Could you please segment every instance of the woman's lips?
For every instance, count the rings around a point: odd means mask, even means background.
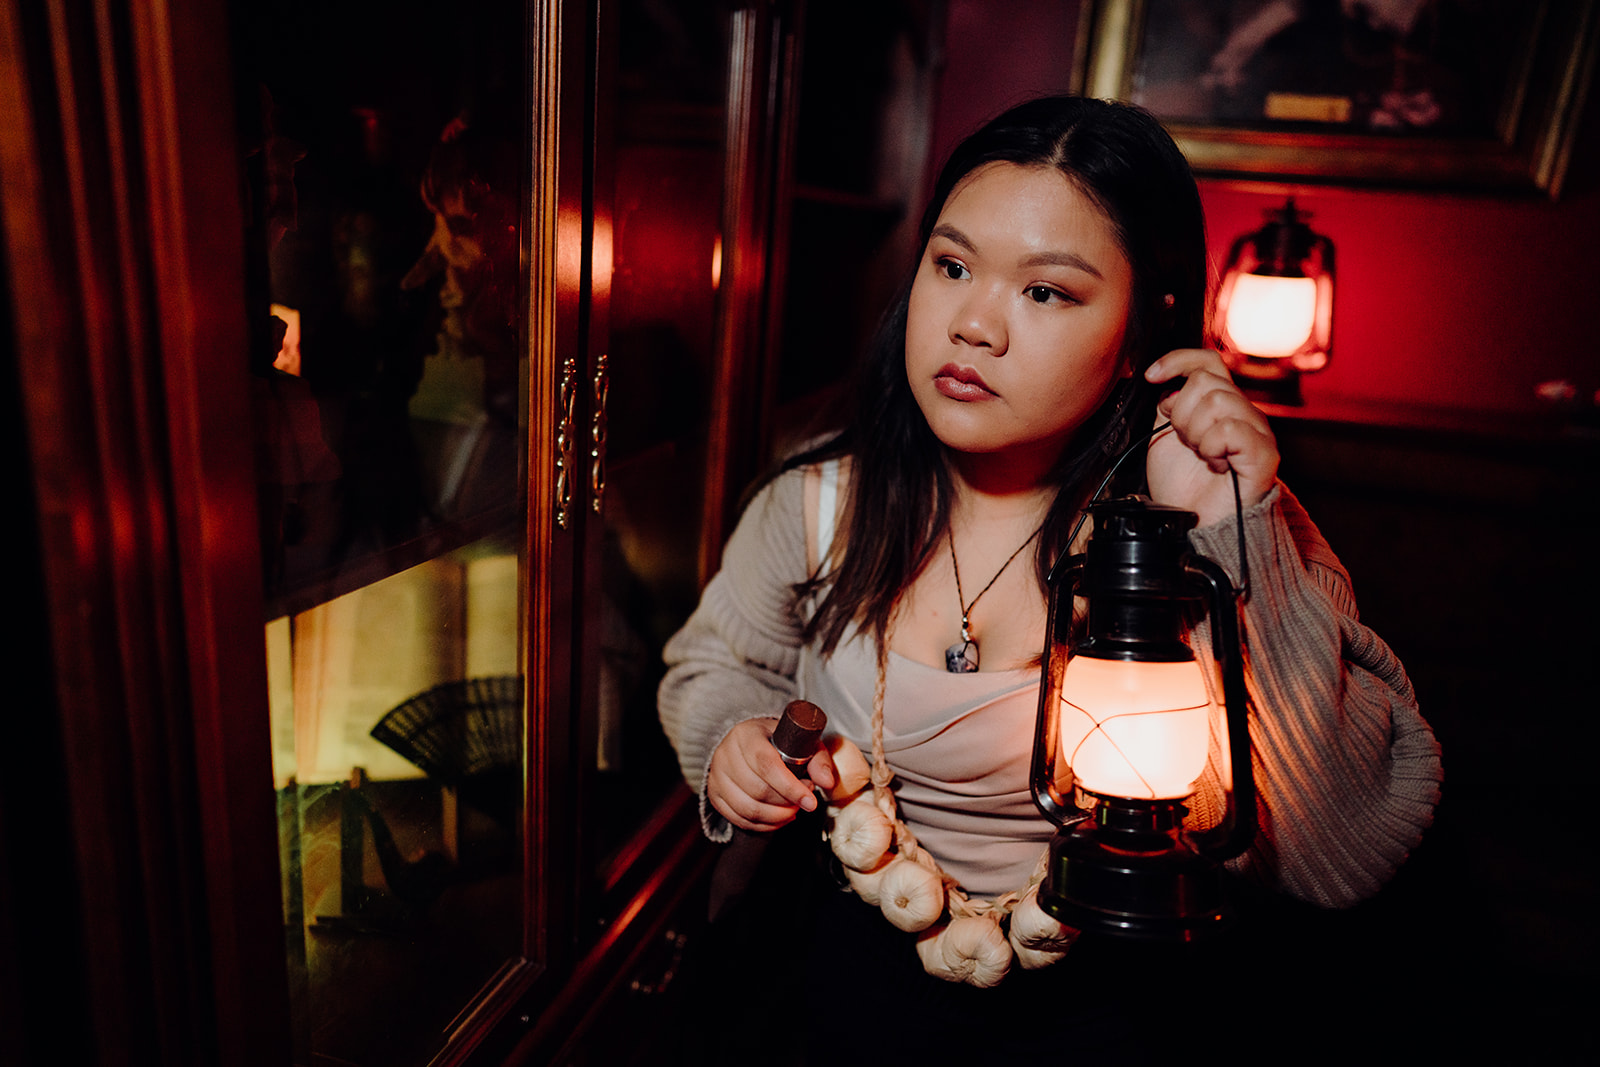
[[[947,363],[936,375],[934,379],[935,388],[944,396],[960,401],[974,401],[997,396],[975,369]]]

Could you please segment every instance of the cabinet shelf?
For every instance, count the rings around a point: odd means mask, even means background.
[[[266,598],[264,622],[306,611],[346,594],[496,534],[516,532],[526,506],[521,500],[492,508],[472,517],[439,526],[381,549],[355,555],[340,563],[296,581],[288,588]]]

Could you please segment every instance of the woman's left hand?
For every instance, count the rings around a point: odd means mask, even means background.
[[[1173,427],[1154,438],[1148,450],[1147,477],[1153,501],[1197,512],[1202,527],[1233,514],[1234,493],[1230,470],[1238,473],[1240,499],[1246,508],[1260,501],[1275,483],[1279,461],[1275,437],[1265,416],[1238,390],[1218,352],[1201,349],[1178,349],[1166,355],[1147,368],[1145,379],[1156,384],[1184,378],[1181,387],[1167,394],[1158,405],[1157,423],[1169,420]]]

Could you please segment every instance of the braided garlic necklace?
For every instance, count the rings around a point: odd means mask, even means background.
[[[888,920],[899,929],[918,934],[917,951],[925,970],[936,978],[983,987],[994,986],[1007,974],[1014,959],[1028,970],[1045,966],[1063,957],[1079,933],[1045,913],[1037,902],[1037,888],[1044,876],[1049,849],[1044,849],[1026,886],[989,899],[969,897],[899,818],[883,741],[889,638],[887,631],[877,647],[877,676],[873,700],[871,764],[869,773],[850,776],[857,788],[844,793],[845,768],[858,760],[865,770],[867,759],[847,741],[833,754],[841,773],[841,788],[828,805],[830,847],[840,861],[850,888],[867,903],[878,906]]]

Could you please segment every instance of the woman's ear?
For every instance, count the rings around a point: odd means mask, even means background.
[[[1123,381],[1133,378],[1142,373],[1141,362],[1147,362],[1139,357],[1145,348],[1143,331],[1130,324],[1119,357],[1118,378]]]

